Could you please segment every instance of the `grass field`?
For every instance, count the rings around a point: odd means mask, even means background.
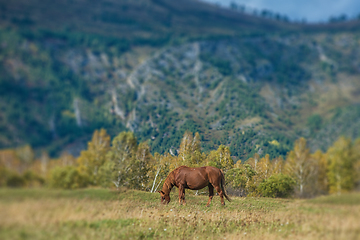
[[[226,206],[222,207],[218,196],[214,197],[212,204],[209,208],[205,207],[207,196],[196,196],[187,194],[187,206],[179,206],[177,199],[177,192],[171,194],[172,200],[169,205],[164,206],[160,204],[159,194],[128,190],[117,192],[104,189],[62,190],[36,189],[0,189],[0,239],[134,239],[263,239],[360,239],[360,193],[355,193],[338,196],[330,196],[307,200],[256,198],[245,198],[233,197],[231,202],[226,202]]]

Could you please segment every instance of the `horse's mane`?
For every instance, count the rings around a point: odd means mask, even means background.
[[[171,172],[170,173],[165,180],[163,187],[163,191],[164,190],[165,185],[167,189],[170,190],[171,190],[174,185],[175,180],[175,176],[179,170],[180,169],[188,166],[182,166],[178,167],[174,170]]]
[[[174,180],[173,173],[172,171],[167,177],[165,180],[164,185],[165,187],[166,185],[167,189],[171,189],[172,185],[171,187],[171,182],[173,178]]]
[[[174,180],[173,173],[172,171],[167,177],[165,180],[163,185],[162,190],[164,193],[167,190],[171,190],[172,187],[171,182],[173,178]]]

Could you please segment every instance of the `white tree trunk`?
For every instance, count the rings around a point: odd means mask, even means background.
[[[159,169],[158,169],[156,174],[152,185],[151,192],[152,194],[154,192],[154,188],[156,181],[156,180],[161,169],[161,165]]]

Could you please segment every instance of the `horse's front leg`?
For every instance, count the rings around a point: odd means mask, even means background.
[[[179,203],[181,206],[182,202],[182,200],[186,197],[184,196],[185,194],[185,189],[183,185],[180,185],[179,188]]]
[[[186,204],[185,197],[185,187],[182,185],[180,185],[179,188],[179,203],[180,205],[183,204],[185,205]]]

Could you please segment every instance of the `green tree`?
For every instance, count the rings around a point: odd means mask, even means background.
[[[309,127],[312,132],[319,130],[321,128],[322,120],[321,116],[318,114],[313,114],[315,115],[311,115],[308,119],[307,122],[307,126]]]
[[[241,196],[245,196],[253,192],[255,188],[253,179],[256,174],[256,172],[251,165],[247,164],[248,163],[242,164],[238,161],[232,169],[228,170],[225,176],[226,178],[226,184],[232,188],[239,191]]]

